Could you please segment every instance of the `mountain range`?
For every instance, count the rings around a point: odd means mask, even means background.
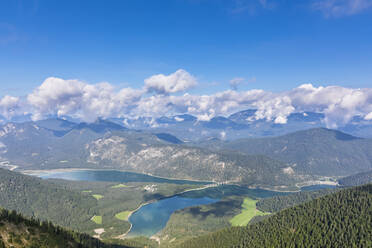
[[[359,138],[336,130],[321,128],[315,128],[296,132],[277,137],[255,138],[239,139],[225,142],[220,140],[213,139],[200,144],[201,146],[216,150],[230,150],[237,151],[245,155],[258,154],[265,155],[273,159],[288,163],[290,170],[301,174],[305,174],[329,176],[342,176],[354,174],[358,172],[367,171],[372,169],[372,139]]]
[[[117,169],[174,178],[222,182],[228,181],[256,186],[260,185],[273,186],[287,186],[292,185],[297,181],[296,176],[285,172],[286,164],[261,155],[244,155],[236,153],[215,152],[204,148],[182,145],[176,137],[168,134],[154,134],[146,132],[129,130],[107,121],[101,121],[91,124],[78,124],[70,129],[66,129],[66,121],[53,121],[48,122],[44,121],[40,125],[34,122],[20,123],[8,123],[0,128],[0,156],[3,167],[10,167],[14,165],[20,170],[33,169],[73,168]],[[56,130],[51,129],[52,124]]]
[[[232,140],[240,138],[276,136],[296,131],[320,127],[327,127],[324,113],[308,112],[293,113],[288,116],[286,123],[276,123],[272,120],[256,119],[256,109],[249,109],[234,113],[228,116],[218,116],[214,117],[209,120],[199,120],[194,116],[188,114],[184,114],[158,117],[159,118],[142,116],[134,118],[108,118],[108,120],[128,129],[141,130],[156,133],[168,133],[173,135],[186,142],[198,142],[210,138],[217,138],[227,140]],[[349,122],[338,127],[337,130],[351,134],[358,137],[372,138],[372,122],[365,119],[359,116],[354,116]],[[65,130],[74,125],[81,122],[80,120],[69,116],[61,116],[59,121],[53,124],[53,120],[58,120],[57,116],[50,116],[47,120],[37,121],[40,125]],[[9,121],[17,123],[31,121],[31,115],[16,116],[8,120],[0,115],[0,123],[4,124]],[[65,120],[64,124],[58,124],[60,120]]]

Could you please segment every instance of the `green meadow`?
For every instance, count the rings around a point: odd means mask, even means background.
[[[250,198],[245,198],[243,203],[242,206],[242,212],[231,219],[230,222],[232,226],[246,226],[254,216],[261,216],[269,214],[261,211],[256,208],[256,206],[257,200],[254,200]]]
[[[97,224],[102,224],[102,216],[96,216],[96,215],[92,217],[91,220]]]
[[[129,216],[131,212],[132,211],[124,211],[122,212],[121,212],[115,215],[116,218],[120,220],[127,221]]]
[[[111,188],[115,189],[120,188],[126,188],[129,186],[122,184],[118,184],[111,187]]]
[[[94,194],[92,195],[95,199],[99,200],[103,198],[105,196],[98,194]]]

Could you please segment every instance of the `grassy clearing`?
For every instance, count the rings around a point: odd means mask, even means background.
[[[91,220],[97,224],[102,224],[102,216],[96,216],[96,215],[92,217]]]
[[[129,186],[122,184],[117,184],[119,185],[115,185],[110,188],[116,189],[119,188],[126,188]]]
[[[115,216],[117,219],[125,221],[128,220],[128,216],[130,215],[131,211],[125,211],[121,212],[115,215]]]
[[[95,199],[99,200],[103,198],[105,196],[98,194],[94,194],[92,195]]]
[[[83,190],[82,193],[91,193],[93,191],[91,190]]]
[[[249,198],[245,198],[243,203],[242,206],[242,212],[231,219],[230,222],[232,226],[246,226],[253,217],[257,216],[261,216],[269,214],[261,211],[256,208],[256,205],[257,201]]]

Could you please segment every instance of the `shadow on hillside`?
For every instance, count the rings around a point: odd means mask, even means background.
[[[192,207],[179,211],[184,211],[189,214],[190,214],[195,218],[197,218],[201,220],[205,220],[208,216],[221,217],[230,215],[232,216],[237,214],[240,212],[242,201],[240,200],[225,200],[227,201],[222,201],[204,206],[200,206]]]

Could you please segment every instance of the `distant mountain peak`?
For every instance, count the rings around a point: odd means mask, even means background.
[[[91,123],[87,123],[83,122],[75,126],[73,129],[79,129],[77,130],[85,129],[89,129],[97,133],[102,133],[107,131],[126,130],[127,130],[127,128],[123,126],[110,121],[99,118],[95,122]]]

